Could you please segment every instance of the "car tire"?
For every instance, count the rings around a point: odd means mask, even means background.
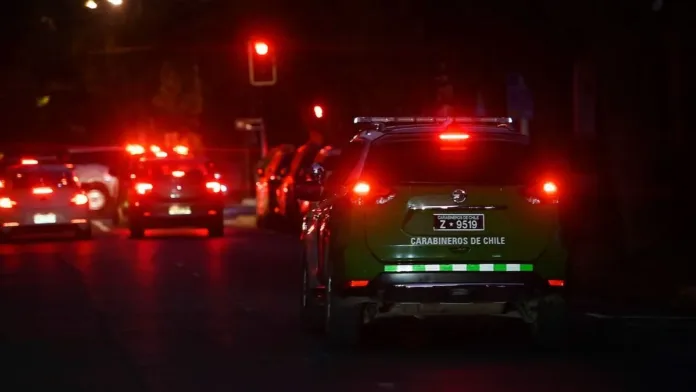
[[[259,229],[263,229],[267,228],[267,216],[265,215],[257,215],[256,220],[256,227]]]
[[[570,327],[570,318],[567,304],[563,297],[557,294],[553,294],[538,299],[534,307],[529,310],[526,321],[530,328],[534,344],[542,349],[555,351],[565,349],[569,343]]]
[[[92,239],[92,228],[91,221],[88,226],[84,229],[79,228],[79,226],[76,230],[76,238],[79,240],[88,240]]]
[[[219,221],[217,221],[211,225],[207,228],[208,232],[208,236],[213,238],[222,237],[224,236],[224,222],[221,218]]]
[[[335,298],[331,295],[331,278],[327,285],[327,290],[325,312],[325,335],[328,345],[339,348],[349,348],[357,346],[361,341],[364,328],[364,304],[357,304]]]
[[[103,205],[98,209],[92,210],[90,205],[90,211],[97,214],[101,214],[105,213],[109,209],[112,204],[112,199],[107,187],[103,184],[99,183],[86,183],[83,188],[85,192],[89,197],[91,192],[100,195],[103,199]]]
[[[310,284],[309,270],[307,265],[303,259],[302,277],[302,281],[301,304],[300,302],[301,310],[300,317],[305,330],[312,333],[320,333],[324,331],[325,321],[322,316],[323,305],[320,301]]]
[[[135,239],[139,239],[144,238],[145,234],[145,230],[144,227],[137,225],[131,225],[129,228],[130,234],[130,238]]]

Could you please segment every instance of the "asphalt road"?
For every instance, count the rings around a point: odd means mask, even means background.
[[[319,339],[301,332],[297,316],[299,283],[298,245],[292,237],[244,227],[228,227],[225,238],[207,239],[203,230],[156,231],[151,239],[129,240],[125,230],[98,222],[95,240],[79,242],[63,239],[30,239],[0,246],[0,391],[56,390],[75,391],[293,391],[298,390],[347,391],[539,391],[694,390],[691,376],[693,356],[647,350],[640,340],[617,347],[582,343],[580,349],[562,355],[534,351],[515,322],[503,320],[469,323],[460,320],[379,325],[363,348],[350,351],[335,351],[324,346]]]

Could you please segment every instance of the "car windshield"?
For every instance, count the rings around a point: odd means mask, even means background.
[[[65,187],[70,187],[77,186],[71,172],[67,171],[35,170],[17,170],[9,173],[8,178],[10,184],[13,189],[27,189],[38,186],[48,186],[60,188]]]
[[[366,173],[377,176],[383,181],[395,183],[455,183],[505,185],[524,184],[531,174],[531,153],[528,146],[509,142],[480,141],[468,143],[464,146],[449,149],[445,142],[425,142],[421,140],[375,142],[369,152],[365,169]]]

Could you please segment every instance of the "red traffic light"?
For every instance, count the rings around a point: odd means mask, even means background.
[[[315,105],[313,109],[316,118],[322,118],[323,116],[323,109],[321,106],[317,105]]]
[[[254,49],[257,55],[264,56],[268,54],[269,50],[269,46],[264,42],[259,41],[254,43]]]

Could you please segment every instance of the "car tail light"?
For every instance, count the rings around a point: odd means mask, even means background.
[[[185,172],[183,171],[174,171],[171,173],[173,177],[177,178],[181,178],[185,176]]]
[[[14,207],[17,203],[11,199],[7,197],[3,197],[1,198],[0,199],[0,208],[5,209],[10,209]]]
[[[37,165],[38,163],[39,162],[35,159],[22,159],[21,162],[22,165]]]
[[[222,189],[222,185],[218,182],[214,181],[210,182],[207,182],[206,185],[206,189],[214,193],[220,193]]]
[[[528,202],[535,204],[557,204],[559,201],[559,189],[558,184],[554,181],[541,181],[530,186],[525,189],[525,196]]]
[[[140,182],[142,183],[136,183],[135,185],[135,189],[138,194],[143,195],[153,190],[153,185],[149,183],[144,183]]]
[[[169,155],[166,152],[162,151],[156,151],[155,154],[156,157],[159,158],[165,158]]]
[[[32,189],[32,193],[35,195],[44,195],[53,193],[53,189],[49,187],[36,187]]]
[[[4,188],[5,186],[5,182],[4,180],[0,180],[0,189]]]
[[[392,189],[383,186],[374,182],[360,181],[354,184],[351,190],[351,202],[356,205],[375,204],[385,204],[394,198],[395,194]]]
[[[87,204],[89,200],[87,196],[85,194],[79,193],[78,192],[70,201],[76,205],[83,205]]]
[[[188,155],[189,151],[189,148],[185,146],[181,145],[178,145],[173,148],[173,150],[174,152],[180,155]]]
[[[135,144],[131,144],[126,146],[126,151],[132,155],[140,155],[145,153],[145,149],[143,146]]]
[[[442,141],[459,141],[466,140],[470,138],[470,134],[460,133],[443,133],[439,135],[439,139]]]

